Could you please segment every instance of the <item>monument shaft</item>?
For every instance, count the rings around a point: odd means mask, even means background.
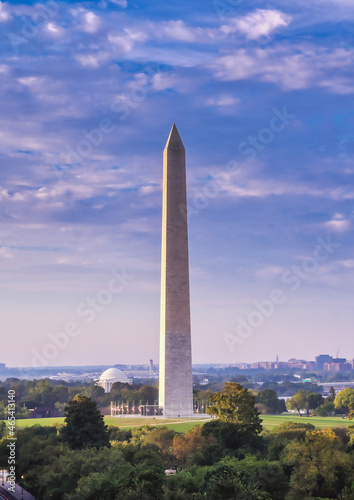
[[[159,393],[159,405],[164,408],[164,416],[188,416],[193,414],[192,362],[191,357],[190,301],[189,286],[189,270],[186,189],[186,173],[185,150],[175,125],[173,126],[164,151],[163,184],[162,245],[161,294],[160,356]]]

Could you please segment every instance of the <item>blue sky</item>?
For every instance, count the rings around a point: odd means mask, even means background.
[[[193,355],[194,362],[231,363],[294,357],[311,359],[320,352],[353,357],[353,291],[354,143],[353,120],[354,6],[350,0],[236,1],[171,2],[115,0],[96,2],[56,2],[0,2],[0,225],[1,360],[11,366],[136,363],[158,360],[162,153],[173,121],[177,126],[187,151]],[[114,292],[107,291],[115,278]]]

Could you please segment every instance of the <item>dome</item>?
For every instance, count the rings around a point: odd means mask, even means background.
[[[127,377],[123,371],[116,368],[110,368],[105,371],[104,371],[100,377],[100,380],[113,380],[114,378],[114,382],[119,382],[128,383],[129,381],[128,377]]]

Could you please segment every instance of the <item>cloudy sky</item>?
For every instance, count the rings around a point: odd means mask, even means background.
[[[354,6],[352,0],[224,0],[196,1],[118,0],[90,2],[53,2],[43,3],[16,1],[0,3],[0,225],[0,261],[1,335],[0,360],[10,366],[137,363],[158,360],[161,217],[162,152],[172,124],[176,122],[187,151],[193,355],[195,362],[232,363],[295,357],[310,359],[320,353],[353,357],[354,240],[352,231],[354,212],[353,118]]]

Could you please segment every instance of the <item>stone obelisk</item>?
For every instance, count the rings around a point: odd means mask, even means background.
[[[174,123],[164,150],[163,181],[162,241],[161,296],[160,353],[159,378],[159,405],[163,410],[164,417],[193,416],[193,400],[190,313],[188,238],[186,199],[186,172],[185,149],[176,127]]]

